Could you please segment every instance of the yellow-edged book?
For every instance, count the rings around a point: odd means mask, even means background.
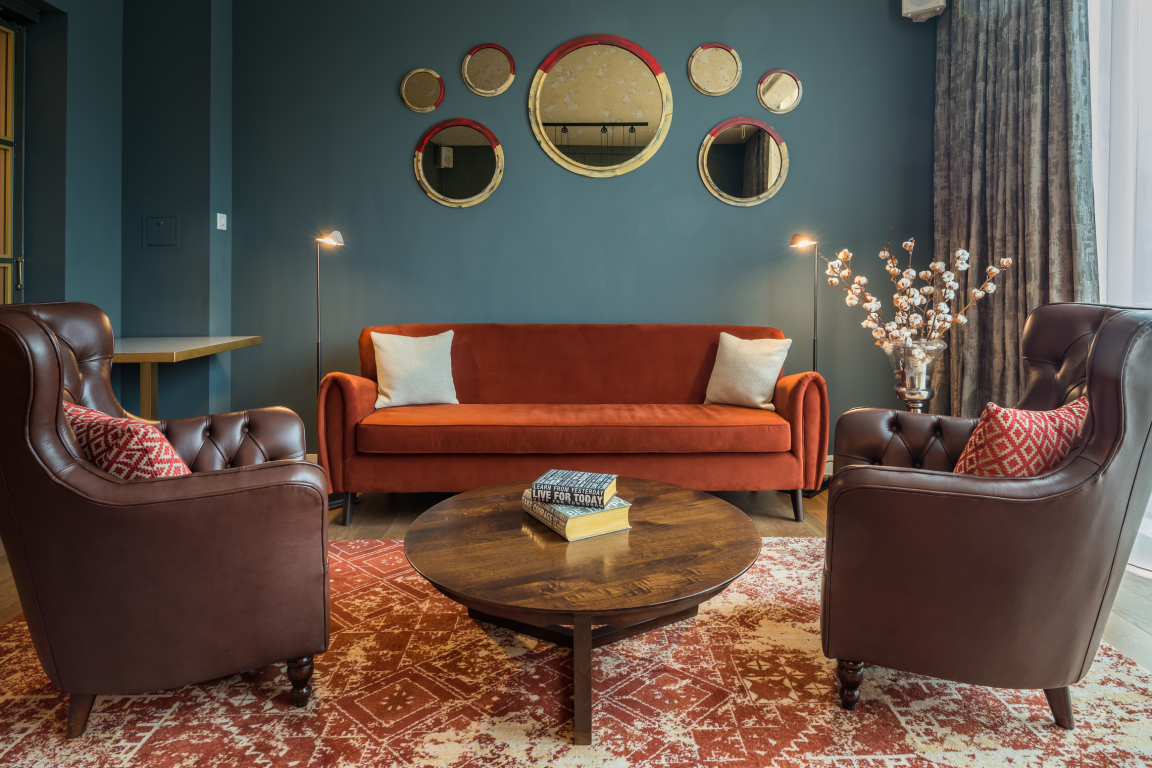
[[[604,509],[553,504],[534,500],[531,488],[525,490],[522,496],[522,505],[526,511],[542,523],[569,541],[573,541],[623,530],[629,529],[628,515],[631,504],[617,496],[613,497]]]

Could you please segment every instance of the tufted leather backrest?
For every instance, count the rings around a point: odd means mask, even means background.
[[[61,374],[63,378],[63,398],[71,402],[117,417],[127,416],[112,390],[110,377],[114,343],[113,331],[109,319],[102,310],[91,304],[79,302],[58,302],[9,306],[5,309],[35,317],[45,324],[55,336],[61,351]]]
[[[1091,400],[1108,398],[1098,392],[1094,399],[1089,390],[1089,382],[1094,374],[1100,389],[1105,379],[1115,379],[1120,373],[1109,369],[1116,362],[1109,357],[1095,355],[1099,333],[1110,321],[1134,311],[1125,308],[1073,303],[1043,305],[1032,312],[1027,320],[1021,342],[1025,381],[1023,395],[1014,407],[1034,411],[1052,410],[1085,395]],[[844,430],[838,427],[835,442],[835,469],[850,465],[869,464],[948,472],[953,471],[977,420],[943,416],[859,408],[844,415]],[[1118,439],[1113,420],[1095,424],[1105,404],[1092,402],[1091,414],[1081,431],[1082,440],[1091,434],[1098,447]],[[1109,333],[1120,333],[1118,327]]]
[[[1060,303],[1041,306],[1029,314],[1021,340],[1021,351],[1024,373],[1024,392],[1015,408],[1036,411],[1052,410],[1073,401],[1087,393],[1088,368],[1094,340],[1102,324],[1109,318],[1124,310],[1120,308],[1089,304]]]

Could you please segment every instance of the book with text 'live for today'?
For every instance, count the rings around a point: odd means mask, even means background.
[[[617,531],[629,529],[628,515],[631,504],[617,496],[612,498],[607,508],[603,509],[552,504],[534,500],[531,489],[525,489],[522,495],[522,505],[526,511],[542,523],[569,541],[574,541]]]
[[[605,509],[616,494],[617,475],[567,470],[552,469],[533,482],[531,489],[532,500],[554,504]]]

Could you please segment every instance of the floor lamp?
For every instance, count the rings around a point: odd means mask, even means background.
[[[343,246],[344,242],[340,231],[335,230],[325,235],[316,239],[316,292],[317,314],[317,346],[316,379],[317,393],[319,393],[322,376],[321,300],[320,295],[320,267],[321,243],[336,246]],[[338,508],[344,506],[344,498],[341,494],[337,498],[329,500],[328,509]],[[351,515],[350,510],[346,509],[344,516],[345,525],[349,524]]]
[[[818,371],[818,314],[817,307],[819,278],[818,269],[819,258],[817,242],[800,234],[793,234],[789,247],[800,248],[810,245],[814,246],[813,263],[813,333],[812,368],[814,372]],[[825,476],[819,489],[803,491],[804,498],[811,498],[827,488],[830,479]]]
[[[817,362],[818,327],[817,300],[818,285],[819,281],[818,274],[818,243],[800,234],[794,234],[791,239],[790,247],[796,248],[805,247],[809,245],[815,246],[813,260],[813,336],[812,371],[818,371]]]
[[[317,392],[319,392],[322,376],[322,350],[321,327],[320,270],[321,244],[344,246],[342,235],[337,229],[325,235],[316,239],[316,293],[317,315],[317,353],[316,380]]]

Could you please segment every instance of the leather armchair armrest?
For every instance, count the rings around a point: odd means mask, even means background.
[[[304,462],[276,462],[228,470],[133,482],[119,481],[78,460],[55,475],[60,486],[45,499],[55,514],[36,519],[22,532],[26,546],[41,554],[28,562],[30,581],[45,626],[84,628],[63,633],[64,644],[52,646],[53,674],[67,691],[133,693],[169,688],[323,651],[328,644],[327,480],[320,466]]]
[[[972,419],[871,408],[858,408],[846,412],[837,420],[834,447],[834,472],[851,465],[876,465],[946,472],[953,470],[977,423],[977,419]]]
[[[378,385],[370,379],[341,372],[329,373],[323,380],[318,397],[317,420],[320,464],[327,470],[333,492],[342,493],[357,491],[346,486],[344,474],[345,462],[356,454],[356,428],[360,421],[374,411]]]
[[[1035,478],[978,477],[892,467],[848,466],[836,474],[830,490],[822,606],[823,650],[828,657],[857,660],[946,679],[1005,688],[1054,688],[1078,681],[1096,653],[1092,639],[1122,520],[1102,518],[1085,498],[1099,466],[1078,457],[1051,474]]]
[[[777,383],[773,398],[777,413],[790,423],[791,431],[791,452],[797,457],[802,469],[802,489],[818,489],[823,481],[827,455],[829,424],[829,407],[825,380],[815,371],[782,377]]]
[[[304,425],[299,416],[289,409],[281,407],[270,407],[218,415],[153,422],[168,439],[176,451],[194,473],[250,466],[272,461],[304,459],[306,447]]]

